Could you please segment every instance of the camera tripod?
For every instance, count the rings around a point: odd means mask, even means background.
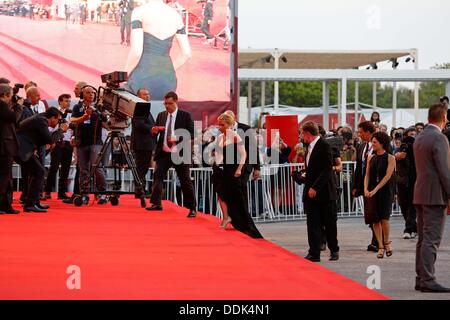
[[[135,185],[135,193],[131,192],[121,191],[120,166],[116,165],[114,157],[112,157],[112,164],[114,171],[113,190],[101,191],[96,191],[90,192],[96,196],[99,195],[106,195],[111,205],[116,206],[119,204],[119,197],[123,194],[135,194],[135,198],[139,198],[141,207],[144,208],[146,205],[143,185],[138,175],[134,158],[131,152],[122,130],[113,129],[113,130],[109,132],[105,142],[97,157],[95,163],[91,166],[90,176],[94,177],[96,168],[103,165],[101,163],[108,150],[112,150],[112,143],[114,138],[118,138],[120,148],[121,156],[125,161],[132,173]],[[85,200],[82,195],[74,197],[74,206],[81,206]]]

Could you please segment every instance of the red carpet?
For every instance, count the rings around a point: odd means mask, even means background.
[[[129,196],[123,197],[118,207],[96,205],[79,208],[52,200],[48,202],[52,207],[48,213],[21,213],[17,215],[0,215],[0,299],[204,299],[208,300],[237,299],[386,299],[381,295],[318,265],[305,260],[265,240],[254,240],[232,229],[225,231],[219,228],[219,219],[201,213],[194,219],[188,219],[186,210],[165,201],[163,212],[149,212],[140,208],[138,201]],[[68,290],[66,286],[68,275],[66,271],[71,264],[81,267],[81,290]]]

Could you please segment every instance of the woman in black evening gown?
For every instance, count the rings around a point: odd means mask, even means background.
[[[367,161],[366,175],[364,182],[365,197],[369,198],[366,201],[369,206],[368,210],[373,211],[371,221],[375,235],[377,239],[379,249],[377,255],[378,258],[383,258],[385,252],[388,257],[392,255],[391,241],[389,239],[390,227],[389,220],[392,210],[393,197],[394,195],[393,175],[395,168],[395,158],[392,154],[388,153],[390,146],[389,136],[383,132],[376,132],[372,138],[372,145],[374,154],[370,155]]]
[[[262,238],[261,234],[256,227],[245,203],[248,199],[244,197],[243,189],[247,187],[242,181],[241,176],[241,172],[246,160],[246,151],[242,140],[236,132],[231,129],[235,119],[230,115],[225,113],[218,117],[221,134],[217,137],[214,149],[215,162],[213,165],[213,183],[219,198],[220,203],[223,214],[223,221],[221,227],[225,229],[228,223],[231,223],[235,229],[248,235],[253,238]]]

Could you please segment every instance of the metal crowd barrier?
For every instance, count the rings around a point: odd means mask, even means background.
[[[300,164],[283,164],[281,165],[266,165],[261,167],[261,177],[256,180],[250,179],[247,186],[249,211],[256,222],[267,222],[301,220],[306,219],[302,201],[303,185],[299,185],[292,180],[291,173],[295,170],[299,170],[304,166]],[[212,183],[212,168],[203,167],[199,168],[191,168],[191,175],[193,182],[199,211],[221,217],[222,215],[217,196]],[[354,198],[351,193],[352,174],[355,168],[356,162],[343,162],[343,170],[339,175],[339,194],[337,203],[338,217],[363,217],[363,202],[362,197]],[[179,182],[174,169],[170,169],[165,180],[164,198],[171,201],[183,206],[183,198]],[[120,169],[121,189],[125,191],[134,192],[133,178],[130,169]],[[13,168],[14,188],[19,192],[21,179],[20,166],[15,164]],[[111,190],[114,177],[113,168],[107,168],[106,173],[106,180]],[[75,166],[72,167],[69,174],[69,191],[73,190],[73,181],[75,174]],[[154,170],[150,168],[146,178],[147,187],[152,185]],[[401,215],[397,200],[393,204],[393,215]]]

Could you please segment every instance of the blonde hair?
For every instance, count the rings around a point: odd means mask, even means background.
[[[233,125],[235,123],[235,119],[234,116],[230,115],[231,114],[227,112],[223,112],[218,118],[219,121],[223,121],[228,124],[231,125]]]

